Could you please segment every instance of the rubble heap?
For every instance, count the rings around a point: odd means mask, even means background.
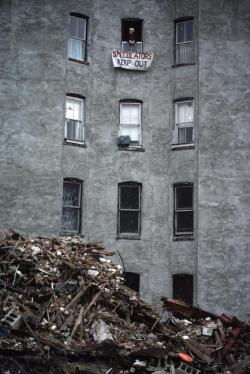
[[[245,368],[249,363],[247,354],[250,350],[250,327],[245,323],[223,316],[219,319],[210,314],[169,299],[163,299],[165,312],[161,315],[150,306],[139,299],[136,292],[125,286],[121,266],[113,264],[108,258],[113,254],[96,242],[86,242],[76,236],[53,239],[27,239],[13,231],[5,231],[0,234],[0,361],[0,368],[8,369],[11,362],[22,373],[44,372],[59,373],[65,372],[61,363],[83,360],[105,360],[113,373],[156,372],[184,374],[213,369],[219,372],[226,369],[231,370],[239,364]],[[40,365],[40,369],[36,372],[34,368]]]

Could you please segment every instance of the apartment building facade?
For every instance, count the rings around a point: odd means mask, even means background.
[[[1,203],[0,227],[10,227],[31,235],[46,236],[80,234],[88,240],[102,241],[106,247],[116,253],[114,260],[123,266],[128,282],[137,289],[144,300],[159,306],[161,296],[175,297],[217,313],[224,312],[248,318],[250,300],[249,289],[249,162],[248,99],[249,15],[250,5],[247,1],[221,0],[131,0],[123,1],[29,0],[3,0],[0,4],[2,18],[0,39],[1,175],[0,199]]]

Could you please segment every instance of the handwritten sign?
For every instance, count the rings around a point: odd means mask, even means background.
[[[149,69],[152,63],[153,57],[153,53],[151,52],[126,52],[117,50],[113,50],[112,55],[113,67],[116,67],[131,70],[145,70]]]

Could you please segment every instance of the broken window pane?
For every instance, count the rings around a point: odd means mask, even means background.
[[[79,223],[79,213],[78,209],[72,208],[67,208],[63,207],[62,214],[62,230],[65,231],[75,232],[78,231]]]
[[[81,182],[66,180],[64,180],[63,188],[62,221],[62,231],[71,232],[80,232],[81,203]]]
[[[184,234],[193,234],[193,184],[188,185],[182,185],[175,186],[175,206],[174,227],[174,231],[175,235]]]

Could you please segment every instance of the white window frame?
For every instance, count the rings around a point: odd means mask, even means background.
[[[142,103],[137,101],[121,101],[120,104],[120,113],[119,128],[119,132],[118,136],[121,136],[122,134],[122,130],[123,126],[126,127],[131,127],[131,129],[137,129],[138,131],[138,142],[131,139],[130,147],[131,146],[137,146],[141,147],[142,143],[142,123],[141,119],[142,115]],[[122,123],[122,108],[124,104],[124,106],[127,105],[136,106],[140,109],[138,109],[139,118],[139,122],[138,124],[128,123]],[[126,134],[129,136],[130,136],[130,134]]]
[[[175,129],[174,140],[174,144],[179,145],[189,145],[194,143],[194,101],[193,99],[188,99],[186,100],[180,100],[175,102]],[[182,104],[187,104],[190,103],[192,104],[193,120],[192,122],[189,122],[179,123],[177,119],[178,118],[178,114],[179,106]],[[178,129],[180,128],[192,128],[192,141],[190,142],[185,141],[184,143],[179,142]],[[185,137],[186,139],[186,134]]]
[[[183,65],[190,64],[194,63],[194,59],[193,38],[193,28],[194,24],[193,19],[189,19],[181,21],[176,21],[175,24],[175,63],[178,65]],[[186,40],[182,42],[178,42],[178,31],[179,25],[183,24],[187,25],[186,24],[190,22],[192,22],[192,39],[190,40]],[[182,51],[182,55],[183,61],[178,61],[178,49],[179,51],[181,47]],[[185,28],[185,36],[186,34],[186,26]],[[190,53],[190,56],[187,55]],[[187,50],[190,49],[190,51]]]
[[[177,201],[177,189],[184,188],[191,188],[192,190],[192,195],[193,197],[194,191],[194,187],[192,183],[182,183],[184,184],[180,184],[174,185],[174,236],[192,236],[194,232],[194,198],[192,197],[192,206],[190,207],[182,208],[178,208]],[[179,231],[178,228],[178,215],[185,212],[192,212],[193,216],[193,224],[192,231]]]
[[[73,96],[69,95],[66,95],[66,99],[65,116],[64,136],[65,141],[68,143],[84,144],[85,140],[85,127],[84,123],[85,107],[85,99],[83,98]],[[80,103],[80,107],[81,119],[79,120],[74,120],[70,118],[67,118],[67,106],[68,100],[71,100]],[[75,121],[80,123],[82,134],[82,140],[80,139],[71,139],[68,134],[68,121]]]
[[[87,42],[88,22],[88,17],[79,14],[79,15],[73,13],[69,15],[69,20],[68,39],[68,58],[76,61],[80,61],[83,62],[87,60]],[[85,22],[84,38],[78,38],[80,37],[70,35],[70,28],[71,16],[73,19],[73,17],[77,19],[77,24],[78,26],[78,21],[79,19],[83,19]],[[71,39],[72,40],[78,41],[82,43],[82,58],[76,58],[76,56],[71,56],[70,53],[70,49],[69,45]]]
[[[63,182],[63,194],[64,192],[64,188],[66,184],[70,185],[71,184],[78,185],[79,189],[78,190],[78,205],[66,205],[62,204],[62,209],[65,208],[76,209],[78,213],[77,215],[78,217],[78,225],[77,230],[65,230],[63,227],[63,223],[62,225],[62,232],[69,233],[80,233],[81,231],[81,220],[82,200],[82,182],[78,180],[70,179],[64,179]],[[62,213],[62,222],[63,222],[63,211]],[[64,204],[64,199],[62,201]]]
[[[129,237],[139,237],[141,232],[141,198],[142,184],[141,184],[137,182],[124,182],[118,184],[118,216],[117,231],[118,237],[128,236]],[[121,191],[122,187],[136,188],[138,189],[138,193],[139,205],[137,209],[131,209],[121,208]],[[138,229],[136,233],[121,232],[120,217],[120,212],[124,212],[125,211],[132,212],[137,212],[138,214],[138,225],[137,227]]]

